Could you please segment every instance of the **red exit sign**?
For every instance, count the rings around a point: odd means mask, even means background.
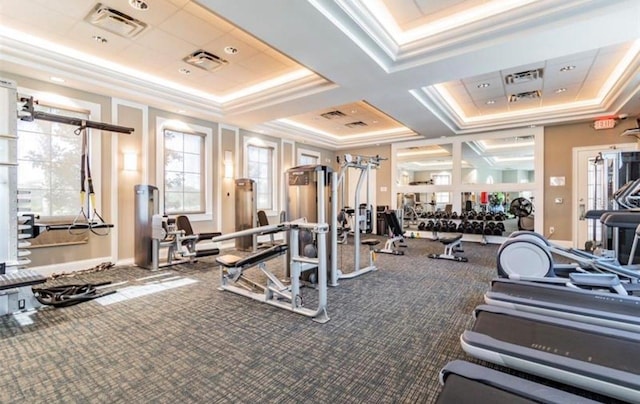
[[[610,119],[602,119],[594,121],[594,125],[593,126],[595,130],[599,130],[610,129],[614,128],[616,124],[616,120],[612,118],[608,118]]]

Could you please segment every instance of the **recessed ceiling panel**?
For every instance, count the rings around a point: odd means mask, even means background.
[[[327,133],[337,136],[348,136],[374,132],[389,131],[405,127],[392,118],[381,112],[364,101],[354,103],[347,104],[294,116],[287,119],[303,126],[310,128],[315,131]]]

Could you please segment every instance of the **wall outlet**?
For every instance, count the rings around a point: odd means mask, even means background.
[[[549,229],[549,234],[554,234],[555,230],[555,229],[552,225]]]

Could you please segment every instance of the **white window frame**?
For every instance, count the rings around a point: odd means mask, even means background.
[[[451,185],[452,177],[451,172],[443,172],[439,173],[431,173],[430,176],[433,181],[433,185],[439,186],[439,185],[443,186],[447,186]],[[451,192],[446,192],[434,192],[435,200],[436,204],[451,204]],[[441,183],[435,178],[443,178],[441,179],[447,178],[447,181],[445,183]]]
[[[320,164],[321,162],[321,153],[317,151],[303,148],[297,148],[297,154],[296,161],[298,165],[302,165],[301,160],[303,156],[313,157],[316,158],[316,164]]]
[[[88,111],[89,115],[89,120],[97,121],[101,121],[101,108],[100,104],[61,95],[54,93],[35,90],[27,88],[18,87],[18,93],[21,96],[31,96],[35,100],[44,105],[66,109]],[[102,186],[102,156],[101,141],[102,131],[95,129],[89,129],[89,145],[91,170],[93,186],[96,191],[95,206],[96,211],[102,213],[102,198],[105,196],[101,194]],[[74,217],[74,215],[66,216],[42,216],[41,221],[46,222],[47,218],[61,218]],[[77,191],[79,196],[80,188],[79,184]],[[78,161],[82,157],[78,154]],[[80,208],[78,201],[78,212]]]
[[[253,146],[267,148],[272,148],[272,164],[271,173],[273,185],[273,190],[271,194],[272,206],[272,210],[266,210],[267,215],[274,215],[278,214],[277,210],[278,204],[278,197],[279,193],[278,190],[280,186],[280,176],[278,176],[277,164],[275,163],[279,161],[279,148],[277,143],[254,137],[245,137],[243,141],[243,176],[248,179],[248,146]]]
[[[164,130],[171,130],[181,132],[201,133],[205,135],[204,144],[204,183],[205,213],[186,214],[192,222],[213,220],[212,180],[213,176],[212,154],[213,152],[213,130],[212,128],[185,122],[180,120],[156,117],[156,185],[159,191],[159,199],[160,213],[163,214],[164,200],[164,181],[165,177],[164,162]]]

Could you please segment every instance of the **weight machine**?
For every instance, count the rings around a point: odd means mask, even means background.
[[[157,187],[150,185],[136,185],[134,189],[135,193],[135,204],[134,231],[136,235],[134,247],[134,264],[140,267],[152,270],[157,270],[162,267],[184,263],[193,262],[194,258],[218,254],[220,250],[216,248],[196,250],[196,244],[201,241],[221,234],[219,233],[194,234],[186,216],[180,216],[176,219],[171,219],[159,213],[159,191]],[[167,255],[165,260],[160,260],[160,253],[162,249],[166,249]]]
[[[331,225],[337,228],[338,216],[338,203],[337,199],[338,191],[341,185],[341,204],[344,208],[345,178],[348,170],[353,168],[360,170],[355,192],[353,228],[354,244],[354,268],[352,272],[344,274],[338,267],[336,254],[332,254],[330,286],[338,286],[338,279],[350,279],[377,269],[374,264],[375,252],[373,248],[379,241],[375,239],[361,239],[361,233],[370,231],[372,216],[372,206],[370,202],[370,190],[367,186],[365,208],[360,210],[360,191],[365,181],[369,181],[371,169],[377,169],[383,159],[378,156],[363,156],[346,154],[342,160],[338,155],[337,162],[341,165],[340,172],[333,172],[333,177],[331,193],[334,197],[332,201]],[[360,268],[360,245],[367,245],[369,249],[369,262],[366,267]],[[331,231],[331,248],[337,251],[338,236],[336,231]]]
[[[215,259],[220,265],[220,290],[232,292],[270,305],[312,318],[315,322],[324,323],[329,321],[327,310],[327,245],[326,234],[329,230],[329,225],[325,223],[308,223],[300,221],[283,223],[276,225],[262,226],[216,237],[211,240],[215,242],[277,231],[288,231],[289,246],[283,244],[277,245],[243,258],[232,255],[225,255]],[[316,288],[318,292],[318,304],[316,309],[304,308],[304,301],[300,292],[302,283],[300,279],[304,273],[317,269],[317,279]],[[287,286],[270,271],[266,267],[266,262],[288,252],[290,259],[287,267],[291,284]],[[305,249],[300,249],[301,243],[296,242],[304,231],[314,235],[317,252],[316,257],[310,257],[305,253]],[[261,284],[245,275],[245,271],[256,266],[266,278],[266,284]]]

